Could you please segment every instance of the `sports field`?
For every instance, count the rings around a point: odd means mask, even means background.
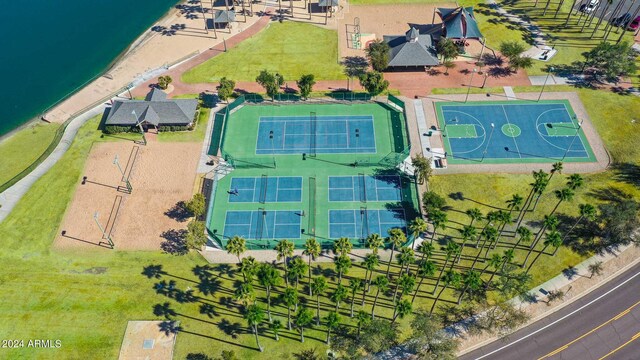
[[[439,102],[435,104],[437,116],[449,162],[455,164],[492,163],[497,164],[502,163],[563,162],[595,162],[596,158],[582,128],[582,120],[578,119],[567,100],[537,101],[470,102],[459,104]]]
[[[408,157],[409,145],[404,114],[385,104],[371,102],[346,104],[266,105],[246,104],[226,117],[220,149],[223,156],[234,168],[229,174],[217,174],[209,204],[207,226],[210,236],[223,246],[230,237],[243,236],[250,248],[259,249],[273,248],[280,239],[289,239],[299,247],[310,237],[315,237],[325,246],[330,246],[335,238],[349,237],[357,247],[363,245],[364,238],[373,232],[386,236],[388,230],[394,228],[406,229],[407,223],[418,215],[417,191],[411,178],[396,170],[396,166]]]

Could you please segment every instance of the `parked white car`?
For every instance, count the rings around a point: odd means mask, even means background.
[[[600,1],[601,0],[590,0],[587,4],[583,4],[580,8],[580,11],[589,14],[597,9],[599,5]]]

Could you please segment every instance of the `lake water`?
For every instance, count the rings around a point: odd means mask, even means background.
[[[38,115],[44,110],[104,70],[138,37],[176,4],[178,0],[68,0],[64,1],[33,0],[3,2],[0,14],[0,97],[0,137]]]

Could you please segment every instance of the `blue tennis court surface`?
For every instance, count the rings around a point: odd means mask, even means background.
[[[373,116],[309,116],[292,116],[260,117],[259,122],[256,150],[256,154],[298,154],[305,153],[309,154],[318,153],[376,153]]]
[[[564,159],[568,161],[595,161],[595,157],[581,128],[581,124],[575,116],[568,101],[553,101],[536,103],[528,102],[510,101],[508,102],[470,102],[465,104],[437,103],[438,117],[449,161],[457,162],[473,161],[512,162],[532,162],[536,161],[549,162]]]
[[[371,234],[376,233],[386,237],[388,230],[395,228],[399,228],[406,231],[406,225],[404,211],[401,207],[397,209],[383,210],[369,210],[365,209],[351,210],[329,210],[329,238],[336,239],[341,237],[354,238],[364,238]]]
[[[229,202],[259,203],[272,202],[300,202],[302,195],[302,185],[303,181],[302,177],[270,177],[264,176],[262,177],[234,177],[232,179],[229,191]]]
[[[365,202],[369,201],[373,202],[378,201],[401,201],[401,184],[399,176],[368,176],[361,175],[357,176],[329,176],[329,202],[348,201],[350,202],[357,201]]]
[[[246,239],[297,239],[301,237],[301,220],[300,211],[265,211],[260,210],[256,211],[227,211],[225,221],[223,236],[226,237],[240,236]]]

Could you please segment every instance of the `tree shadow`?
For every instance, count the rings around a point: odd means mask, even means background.
[[[152,265],[154,264],[143,267],[143,269],[142,274],[146,276],[146,277],[150,279],[153,278],[160,279],[162,276],[167,274],[163,269],[163,265]]]
[[[618,163],[613,165],[614,175],[614,179],[618,181],[626,183],[640,188],[640,166],[636,164],[630,163]]]
[[[179,222],[185,222],[192,216],[191,212],[186,209],[186,203],[183,201],[179,201],[170,209],[163,213],[170,218],[175,220]]]
[[[186,238],[187,231],[183,229],[178,230],[174,229],[164,231],[160,236],[165,239],[160,246],[162,250],[166,253],[174,255],[186,255],[189,250],[187,246],[185,236]]]
[[[234,339],[237,339],[238,335],[239,335],[245,332],[241,324],[238,322],[231,323],[230,321],[226,319],[222,319],[218,324],[218,328],[226,334]]]

